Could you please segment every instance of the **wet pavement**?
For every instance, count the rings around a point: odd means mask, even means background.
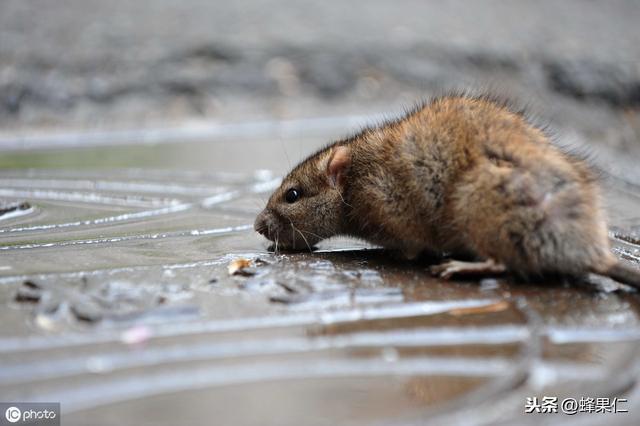
[[[522,424],[542,422],[539,415],[523,414],[528,396],[627,398],[618,408],[630,413],[579,415],[553,414],[541,419],[553,423],[600,424],[604,415],[611,424],[637,424],[640,402],[639,374],[640,326],[638,293],[608,280],[593,278],[588,282],[544,281],[526,284],[506,278],[446,282],[430,277],[426,260],[412,262],[358,241],[337,239],[322,243],[315,253],[271,253],[266,242],[251,229],[253,219],[287,167],[279,157],[299,158],[329,140],[346,121],[318,127],[304,140],[296,133],[247,132],[231,146],[219,139],[147,144],[54,148],[4,153],[4,163],[42,165],[0,171],[0,194],[5,201],[0,222],[0,303],[3,307],[0,343],[0,393],[4,400],[61,401],[64,424],[201,424],[212,419],[221,424],[424,424]],[[639,266],[640,190],[631,183],[611,177],[605,179],[605,195],[611,211],[612,238],[617,254]],[[245,263],[234,271],[229,268],[237,260]]]

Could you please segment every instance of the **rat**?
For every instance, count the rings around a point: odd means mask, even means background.
[[[555,146],[543,130],[529,122],[523,113],[487,96],[448,95],[436,98],[420,105],[402,117],[362,131],[354,136],[334,142],[305,159],[285,177],[255,221],[254,229],[283,249],[311,249],[321,240],[338,235],[355,237],[386,248],[400,251],[410,260],[422,254],[448,255],[451,259],[430,268],[433,274],[446,278],[462,275],[485,275],[509,272],[525,278],[548,274],[581,277],[591,272],[640,288],[640,271],[619,261],[611,252],[607,224],[601,201],[597,177],[586,162]]]

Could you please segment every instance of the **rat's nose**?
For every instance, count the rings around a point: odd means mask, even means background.
[[[268,233],[269,227],[269,219],[266,210],[263,210],[256,218],[255,222],[254,223],[254,230],[266,237]]]

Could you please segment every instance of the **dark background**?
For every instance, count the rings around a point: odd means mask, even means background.
[[[535,113],[586,133],[611,145],[637,146],[640,96],[640,4],[634,0],[504,1],[261,1],[225,2],[199,1],[101,1],[69,0],[63,1],[5,0],[0,3],[0,128],[6,132],[34,128],[94,128],[149,127],[192,119],[239,121],[260,118],[308,117],[395,111],[420,99],[450,88],[488,88],[534,104]]]

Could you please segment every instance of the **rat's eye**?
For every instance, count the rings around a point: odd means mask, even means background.
[[[285,199],[287,203],[292,203],[296,202],[299,198],[301,194],[301,191],[297,189],[293,188],[292,188],[287,191],[285,195]]]

